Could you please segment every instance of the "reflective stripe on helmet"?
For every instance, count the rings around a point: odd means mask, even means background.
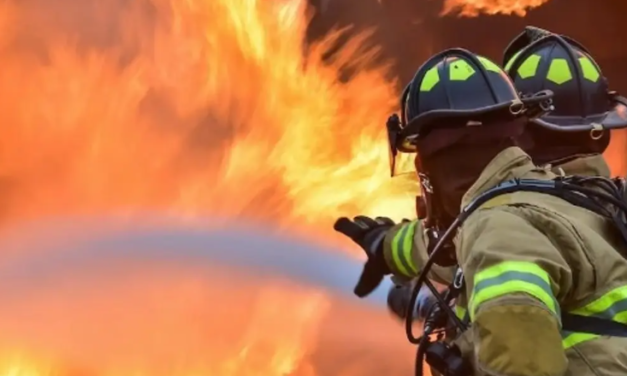
[[[440,79],[438,69],[440,68],[436,65],[427,71],[421,83],[420,88],[420,92],[428,92],[438,83]],[[409,95],[408,98],[409,101]]]
[[[554,58],[551,62],[546,78],[550,81],[558,85],[560,85],[569,81],[573,78],[567,59],[558,58]]]
[[[449,66],[449,80],[454,81],[465,81],[474,75],[475,70],[469,62],[463,59],[456,58],[452,58],[453,62]],[[428,92],[434,88],[440,80],[439,73],[440,64],[437,65],[429,69],[425,74],[419,89],[422,92]],[[501,70],[495,63],[486,58],[481,56],[477,56],[478,59],[487,71],[490,71],[499,73]]]
[[[597,82],[600,76],[600,73],[595,64],[591,60],[590,58],[584,56],[579,58],[578,60],[580,64],[584,78],[592,82]]]
[[[506,63],[505,68],[506,71],[509,71],[519,55],[521,54],[522,50],[520,50]]]
[[[502,72],[501,68],[493,62],[486,58],[481,56],[477,56],[479,60],[487,71],[497,72],[498,73]]]
[[[568,60],[561,58],[556,58],[551,60],[546,79],[558,85],[569,82],[573,77]],[[536,75],[541,59],[541,55],[533,54],[526,58],[519,66],[517,72],[520,78],[524,79],[532,77]],[[578,59],[584,78],[589,81],[593,82],[597,82],[601,75],[598,69],[591,59],[586,56],[578,58]],[[505,70],[509,70],[514,63],[515,57],[510,60]]]
[[[519,67],[517,71],[519,76],[524,79],[529,78],[535,76],[541,59],[540,55],[533,54],[526,59]]]
[[[469,62],[463,59],[457,59],[449,64],[449,81],[465,81],[469,78],[475,74],[475,70]]]

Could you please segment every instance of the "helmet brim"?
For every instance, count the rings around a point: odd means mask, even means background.
[[[457,128],[472,125],[476,122],[479,125],[493,118],[512,116],[512,108],[518,105],[522,105],[522,103],[515,101],[506,103],[502,103],[471,110],[456,110],[450,109],[429,111],[415,118],[409,122],[402,132],[401,137],[405,138],[419,135],[421,136],[427,132],[432,124],[439,123],[441,127]]]
[[[433,124],[438,123],[438,128],[460,128],[472,126],[479,126],[492,123],[508,122],[515,119],[528,117],[528,119],[545,114],[549,109],[553,93],[547,90],[528,97],[484,107],[470,110],[434,110],[426,112],[410,121],[402,130],[399,135],[399,139],[406,143],[411,143],[411,140],[419,137],[423,137],[430,129]]]
[[[604,131],[605,130],[622,129],[627,128],[627,99],[617,96],[613,98],[613,108],[609,111],[605,113],[586,117],[577,117],[555,116],[549,115],[529,120],[533,123],[544,128],[560,132]]]

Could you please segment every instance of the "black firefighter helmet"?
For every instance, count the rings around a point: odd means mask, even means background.
[[[531,123],[541,127],[544,131],[538,130],[537,141],[546,143],[546,147],[560,148],[560,142],[575,142],[595,153],[603,152],[609,142],[609,130],[627,127],[627,100],[609,89],[608,83],[597,64],[584,46],[571,38],[559,35],[534,27],[527,27],[525,31],[515,38],[506,49],[503,59],[505,70],[512,79],[521,97],[543,90],[549,90],[554,93],[553,102],[556,109],[547,115],[531,120]],[[560,136],[554,132],[570,132],[572,137]],[[576,138],[577,132],[582,137]]]
[[[387,126],[390,149],[391,165],[391,175],[395,176],[396,158],[399,153],[417,153],[416,142],[427,135],[435,127],[459,128],[484,125],[501,124],[520,118],[532,118],[551,110],[551,92],[547,91],[521,99],[510,79],[500,67],[490,60],[464,49],[454,48],[440,52],[429,59],[419,68],[414,77],[404,91],[401,98],[401,116],[393,115],[388,119]],[[429,187],[422,187],[428,192]]]
[[[389,118],[387,125],[390,147],[392,176],[395,171],[397,153],[416,153],[415,164],[419,178],[426,211],[424,218],[430,245],[436,244],[441,234],[451,223],[450,213],[445,213],[429,178],[430,171],[425,171],[422,164],[423,158],[463,142],[466,132],[458,130],[474,127],[486,127],[477,131],[491,137],[519,137],[529,117],[540,116],[551,109],[551,92],[545,92],[523,99],[519,97],[511,80],[499,66],[488,59],[463,49],[456,48],[443,51],[426,61],[403,92],[401,100],[401,117],[394,115]],[[454,246],[447,244],[448,250],[437,255],[435,262],[443,267],[456,264]],[[432,131],[440,134],[430,137]]]

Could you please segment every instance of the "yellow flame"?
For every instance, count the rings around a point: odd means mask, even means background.
[[[465,17],[476,17],[481,14],[494,15],[498,14],[511,15],[522,17],[526,16],[528,11],[541,6],[550,0],[445,0],[441,14],[444,15],[455,13]]]

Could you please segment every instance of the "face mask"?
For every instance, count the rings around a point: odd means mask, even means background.
[[[497,154],[508,147],[517,145],[512,138],[506,138],[497,142],[488,142],[458,145],[446,149],[427,157],[423,157],[420,161],[420,167],[432,188],[432,193],[425,197],[431,201],[430,205],[434,208],[438,208],[443,212],[439,215],[446,218],[450,221],[459,215],[462,198],[478,178],[484,169]]]

